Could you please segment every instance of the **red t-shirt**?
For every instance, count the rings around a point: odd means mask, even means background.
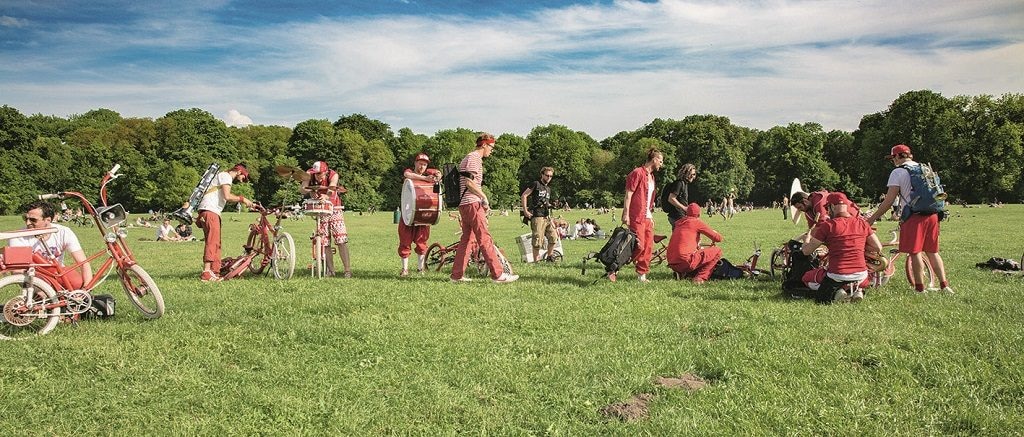
[[[722,241],[722,236],[712,229],[700,219],[696,217],[686,217],[676,222],[675,227],[671,236],[667,252],[668,264],[677,264],[698,251],[700,236],[702,234],[706,236],[712,241],[716,243]]]
[[[830,218],[826,202],[826,199],[830,192],[823,190],[815,192],[809,194],[808,198],[811,206],[804,212],[808,228],[812,227],[816,223],[824,222]],[[847,207],[847,211],[852,217],[860,217],[860,212],[858,206],[852,202]],[[813,220],[817,215],[817,221]]]
[[[866,239],[874,232],[866,221],[858,217],[838,217],[820,223],[812,232],[813,238],[824,243],[828,248],[828,272],[835,274],[850,274],[865,271],[867,267],[864,256]]]
[[[650,200],[654,198],[654,194],[650,187],[654,180],[653,176],[642,166],[635,169],[629,173],[626,179],[625,189],[633,192],[629,209],[629,214],[628,218],[629,223],[638,223],[645,219],[652,208],[653,203]]]

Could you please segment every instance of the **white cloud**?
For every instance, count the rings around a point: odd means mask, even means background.
[[[65,29],[38,57],[0,52],[0,82],[5,83],[0,99],[24,112],[77,113],[104,106],[128,116],[159,116],[176,109],[198,107],[251,123],[250,115],[265,123],[291,125],[310,118],[331,118],[356,112],[425,134],[456,127],[525,134],[535,126],[557,122],[599,138],[638,128],[653,119],[712,113],[729,117],[735,124],[764,129],[791,122],[819,122],[827,129],[855,130],[862,115],[884,110],[901,92],[927,88],[948,95],[999,94],[1024,91],[1024,11],[1015,0],[975,2],[949,1],[819,1],[715,2],[668,0],[656,3],[623,0],[606,6],[580,5],[522,16],[473,19],[451,16],[412,16],[321,19],[256,29],[225,25],[192,17],[185,28],[152,18],[133,30],[91,25]],[[150,62],[132,58],[106,68],[105,58],[120,51],[202,50],[231,46],[229,54],[214,57],[212,64],[185,59]]]
[[[223,119],[227,125],[237,127],[244,127],[253,124],[252,119],[248,116],[241,114],[238,110],[234,109],[230,109],[225,115]]]
[[[28,21],[23,19],[19,19],[15,17],[5,16],[0,16],[0,27],[7,27],[20,28],[24,27],[28,25]]]

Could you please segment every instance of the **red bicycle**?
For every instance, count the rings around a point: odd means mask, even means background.
[[[222,261],[221,275],[225,279],[231,279],[239,276],[247,270],[254,274],[260,274],[271,271],[276,279],[290,279],[294,273],[296,256],[294,240],[289,233],[282,231],[281,222],[287,213],[281,208],[267,209],[257,204],[254,208],[260,213],[255,223],[250,225],[250,231],[241,256],[236,258],[229,258]],[[273,216],[277,219],[272,225],[267,216]]]
[[[3,304],[3,317],[0,321],[0,339],[21,339],[50,332],[64,316],[76,318],[89,309],[92,303],[92,291],[106,279],[113,267],[129,299],[146,319],[161,318],[165,309],[163,298],[158,287],[147,272],[137,262],[127,243],[127,232],[119,226],[127,219],[126,211],[121,204],[107,205],[107,183],[118,177],[119,164],[115,166],[103,176],[100,191],[101,207],[95,208],[81,193],[69,191],[38,196],[40,200],[53,199],[76,198],[81,201],[86,214],[91,217],[105,243],[105,249],[89,256],[86,260],[71,266],[61,266],[59,262],[33,255],[28,247],[5,247],[0,262],[0,273],[10,274],[0,279],[0,300]],[[105,259],[90,282],[77,289],[72,285],[71,274],[84,264],[106,255]],[[0,239],[33,236],[55,232],[55,228],[0,233]]]

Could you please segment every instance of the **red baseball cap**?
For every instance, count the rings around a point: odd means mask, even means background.
[[[845,194],[841,192],[832,192],[827,196],[826,201],[826,205],[835,205],[839,204],[846,205],[852,204]]]
[[[248,181],[249,179],[249,172],[244,164],[238,163],[231,169],[238,172],[238,173],[244,177],[243,181]]]
[[[886,155],[886,157],[895,157],[902,153],[911,154],[911,149],[907,145],[899,144],[892,147],[889,155]]]
[[[311,174],[326,173],[329,169],[327,163],[323,161],[316,161],[308,171],[307,169],[307,173]]]
[[[700,206],[695,203],[690,203],[686,209],[686,217],[700,217],[701,211]]]
[[[414,158],[413,162],[420,161],[426,161],[428,164],[430,161],[430,159],[428,155],[424,153],[418,153]]]

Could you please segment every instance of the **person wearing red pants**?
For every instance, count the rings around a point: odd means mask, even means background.
[[[488,133],[480,133],[476,141],[476,148],[461,161],[458,167],[460,174],[460,193],[462,197],[459,208],[462,234],[457,249],[450,280],[455,283],[472,281],[464,273],[469,260],[469,248],[478,243],[494,283],[508,283],[517,280],[520,276],[504,271],[487,226],[487,214],[490,209],[488,199],[482,188],[484,170],[482,160],[491,154],[495,145],[495,137]]]
[[[425,266],[425,256],[430,233],[430,225],[406,225],[404,220],[398,219],[398,234],[399,238],[398,253],[401,259],[401,269],[400,276],[405,277],[409,276],[408,262],[411,251],[411,246],[415,245],[415,251],[418,255],[417,271],[423,274]],[[414,168],[404,170],[404,178],[410,180],[414,183],[425,183],[436,184],[441,178],[440,173],[435,169],[428,168],[430,160],[428,154],[420,153],[414,157]]]
[[[647,152],[647,161],[641,166],[630,172],[626,179],[624,205],[621,218],[622,223],[637,234],[637,245],[633,253],[633,258],[640,282],[644,283],[649,282],[647,275],[652,257],[654,223],[652,214],[655,196],[655,183],[653,172],[660,170],[663,165],[663,153],[653,148]],[[617,277],[617,272],[611,272],[608,276],[611,281],[615,281]]]
[[[716,246],[700,248],[701,235],[705,236],[714,243],[722,242],[722,236],[711,228],[700,219],[701,209],[696,203],[690,203],[686,209],[686,215],[675,223],[667,251],[668,265],[676,274],[677,279],[692,277],[694,284],[700,284],[708,280],[722,256],[722,250]]]
[[[251,208],[253,204],[251,200],[231,192],[231,188],[234,181],[244,182],[248,181],[249,173],[245,164],[239,163],[229,170],[218,174],[198,206],[199,216],[196,223],[204,230],[204,242],[203,271],[200,277],[201,282],[216,282],[222,279],[219,274],[221,259],[221,214],[227,202],[237,202],[242,203]]]

